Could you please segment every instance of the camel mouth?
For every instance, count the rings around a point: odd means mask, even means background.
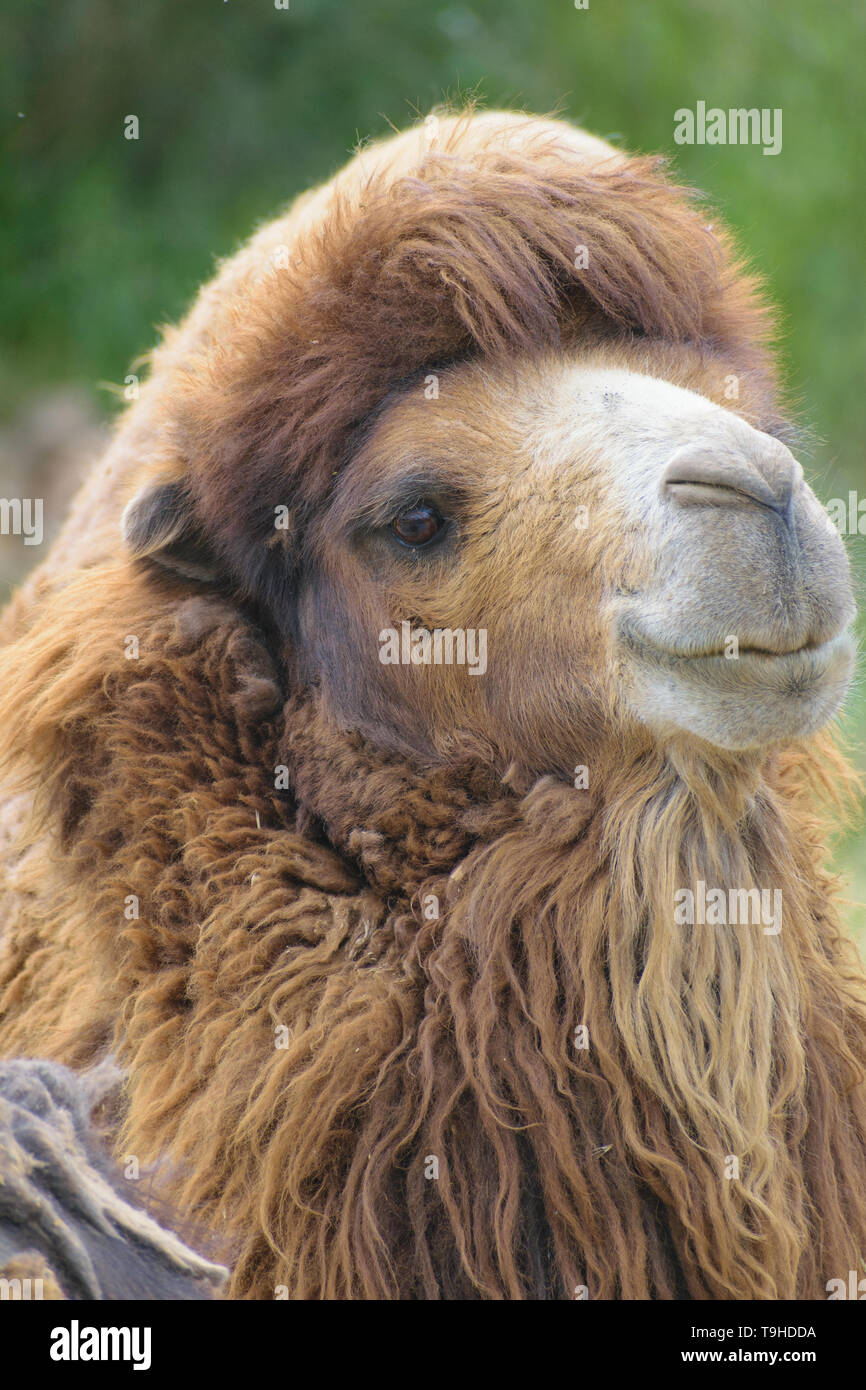
[[[723,662],[727,668],[734,662],[741,661],[772,664],[782,662],[796,664],[797,660],[818,663],[832,659],[844,647],[854,647],[849,624],[827,639],[808,639],[798,644],[773,647],[738,640],[735,649],[731,651],[728,638],[725,644],[709,647],[697,645],[693,648],[669,646],[652,637],[631,620],[618,624],[617,635],[624,648],[634,656],[673,666],[683,663],[694,664]]]
[[[690,649],[667,647],[631,622],[619,622],[617,629],[628,702],[641,721],[660,732],[686,731],[718,747],[731,750],[757,748],[774,742],[808,737],[831,721],[845,698],[854,667],[855,645],[848,625],[826,640],[811,640],[774,649],[746,642],[722,650],[716,645]]]

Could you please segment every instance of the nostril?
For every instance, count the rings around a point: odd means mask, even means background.
[[[682,479],[665,480],[665,494],[679,505],[714,506],[752,505],[758,503],[776,510],[780,509],[772,494],[766,496],[758,495],[756,490],[747,491],[724,484]]]
[[[799,466],[783,445],[785,459],[775,454],[757,464],[741,454],[701,447],[681,449],[670,461],[662,476],[661,489],[664,496],[681,506],[741,506],[759,504],[783,514],[788,510]]]

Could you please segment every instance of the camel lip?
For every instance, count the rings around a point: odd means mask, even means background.
[[[669,647],[651,637],[634,622],[625,621],[618,624],[618,636],[629,652],[640,658],[656,661],[669,666],[683,664],[697,665],[724,662],[727,667],[734,660],[760,664],[820,662],[831,659],[847,647],[854,648],[849,623],[832,637],[822,641],[809,640],[798,646],[780,650],[774,650],[745,642],[738,645],[737,657],[729,656],[723,647],[691,652]]]

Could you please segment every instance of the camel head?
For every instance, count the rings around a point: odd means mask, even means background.
[[[383,407],[313,530],[316,562],[299,594],[299,633],[307,676],[320,684],[340,718],[374,736],[443,752],[462,731],[490,739],[505,756],[526,761],[535,772],[568,769],[591,739],[621,736],[624,725],[640,722],[661,739],[682,733],[734,751],[810,734],[837,710],[851,671],[853,602],[844,546],[786,444],[717,403],[697,368],[679,385],[645,369],[646,351],[583,355],[576,353],[501,365],[471,364],[424,376]],[[448,665],[448,638],[437,664],[435,632],[466,634]]]
[[[302,681],[317,688],[338,720],[393,748],[444,758],[456,742],[487,740],[505,760],[518,760],[535,773],[568,770],[599,740],[621,738],[625,726],[643,724],[659,739],[687,735],[726,750],[752,749],[813,733],[836,713],[851,673],[853,601],[845,548],[787,445],[720,403],[721,384],[682,352],[672,382],[655,354],[633,348],[467,363],[424,372],[378,408],[324,506],[310,519],[303,541],[305,556],[289,606],[270,615],[289,638]]]
[[[560,123],[492,116],[448,127],[442,148],[411,150],[404,135],[359,158],[303,211],[302,226],[279,221],[254,241],[203,296],[178,347],[167,344],[154,375],[168,390],[174,454],[169,477],[148,478],[127,508],[124,532],[134,553],[239,589],[263,606],[293,680],[316,690],[333,718],[393,750],[437,761],[470,744],[532,773],[567,772],[604,743],[639,728],[656,740],[687,737],[726,751],[752,750],[814,733],[837,711],[852,669],[852,595],[845,550],[785,441],[794,438],[776,407],[761,308],[719,234],[696,217],[682,191]]]

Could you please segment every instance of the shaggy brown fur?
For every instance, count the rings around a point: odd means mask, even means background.
[[[380,705],[349,717],[347,700],[362,704],[349,585],[326,556],[335,482],[351,490],[378,408],[419,369],[471,359],[508,381],[502,358],[613,351],[641,369],[719,397],[726,371],[740,377],[739,415],[767,431],[784,431],[765,348],[766,319],[718,234],[650,162],[616,157],[596,166],[573,154],[564,127],[531,124],[519,149],[502,140],[501,124],[446,123],[442,146],[406,169],[405,142],[329,191],[259,236],[155,357],[154,377],[117,438],[112,474],[89,491],[105,504],[82,551],[71,531],[9,617],[0,709],[5,758],[36,798],[13,868],[1,982],[1,1049],[86,1065],[112,1046],[130,1072],[122,1152],[165,1163],[164,1197],[207,1221],[234,1263],[232,1293],[243,1296],[564,1298],[584,1284],[593,1298],[818,1298],[866,1254],[866,982],[834,909],[816,808],[822,787],[844,788],[849,774],[828,741],[735,755],[616,720],[600,682],[571,714],[592,753],[591,791],[576,791],[562,771],[576,760],[513,708],[498,728],[473,715],[444,733],[445,708],[413,749],[412,721]],[[748,930],[683,930],[671,920],[674,889],[698,879],[741,888],[785,884],[785,941]],[[303,635],[323,589],[303,587],[317,566],[345,599],[346,690]],[[135,543],[182,572],[116,555],[120,505],[149,476],[169,484],[158,510],[138,515]],[[284,545],[273,545],[273,507],[286,502],[293,517]],[[272,274],[270,256],[286,241],[293,265]],[[574,270],[576,243],[591,244],[590,271]],[[724,1180],[727,1156],[739,1158],[740,1181]],[[587,1024],[592,1046],[575,1049],[575,1027]],[[290,791],[275,790],[274,767],[286,766]],[[216,595],[189,577],[217,572]],[[125,635],[138,636],[139,659],[125,659]]]
[[[413,174],[395,182],[389,168],[371,176],[364,184],[360,209],[338,197],[324,222],[298,237],[289,267],[253,277],[214,305],[207,331],[186,358],[173,403],[176,446],[184,465],[184,478],[222,560],[241,581],[278,602],[295,575],[272,545],[274,505],[290,504],[300,530],[354,450],[357,432],[386,393],[424,367],[472,354],[528,354],[632,334],[669,343],[701,343],[714,350],[720,380],[729,356],[747,393],[768,387],[769,364],[762,348],[768,325],[750,280],[730,258],[726,242],[660,173],[660,160],[647,158],[592,167],[563,161],[561,148],[543,125],[527,150],[505,150],[490,136],[463,158],[460,126],[444,149],[429,151]],[[587,269],[575,274],[577,243],[593,247]],[[762,428],[782,425],[768,400],[760,411]]]

